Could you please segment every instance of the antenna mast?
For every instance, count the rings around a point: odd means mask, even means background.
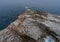
[[[24,8],[28,9],[28,4],[29,6],[28,1],[29,0],[26,0],[26,7]]]

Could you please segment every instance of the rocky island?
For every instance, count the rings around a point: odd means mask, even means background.
[[[3,30],[0,31],[0,42],[60,42],[60,16],[46,12],[42,12],[37,10],[38,11],[33,11],[30,9],[26,9],[26,11],[22,14],[18,16],[18,19],[11,23],[8,27]]]

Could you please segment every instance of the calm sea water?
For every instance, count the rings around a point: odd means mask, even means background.
[[[17,19],[18,15],[20,15],[21,12],[22,14],[25,10],[25,6],[28,5],[29,7],[30,8],[34,10],[38,9],[39,10],[47,11],[55,14],[60,15],[60,0],[27,0],[27,2],[26,4],[26,0],[0,0],[0,30],[4,29],[5,28],[12,22]]]

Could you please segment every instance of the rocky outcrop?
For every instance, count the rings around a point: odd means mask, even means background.
[[[10,24],[7,28],[1,31],[0,32],[0,42],[60,42],[60,17],[56,15],[45,12],[37,11],[33,11],[29,9],[26,9],[25,13],[24,13],[19,16],[18,15],[18,19]]]

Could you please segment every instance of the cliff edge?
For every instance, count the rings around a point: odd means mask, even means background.
[[[25,13],[24,13],[17,17],[19,18],[13,22],[5,29],[1,31],[0,32],[0,42],[60,42],[60,16],[55,15],[47,12],[43,12],[36,10],[38,11],[33,11],[30,9],[26,9]]]

